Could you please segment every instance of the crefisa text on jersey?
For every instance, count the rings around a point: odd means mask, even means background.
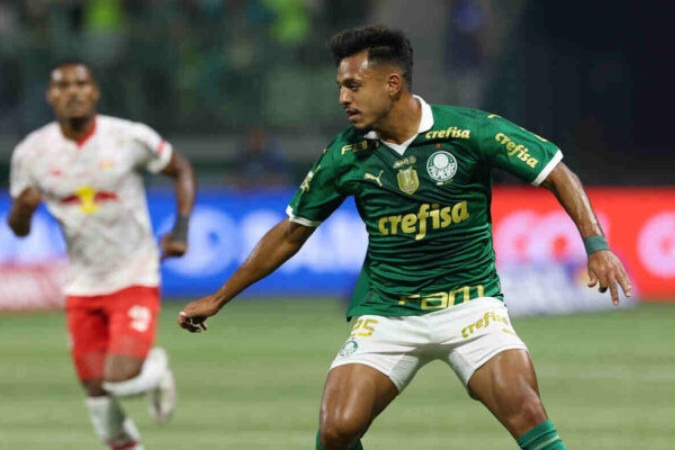
[[[495,136],[495,140],[501,144],[506,147],[508,156],[511,157],[515,155],[529,166],[535,168],[538,163],[538,159],[534,158],[528,153],[529,149],[521,144],[517,144],[510,138],[503,133],[499,133]]]
[[[378,229],[382,235],[396,235],[399,231],[399,223],[401,232],[407,234],[415,233],[415,240],[422,240],[427,234],[427,220],[431,218],[431,229],[446,228],[452,224],[462,222],[470,217],[466,200],[452,206],[448,206],[441,208],[439,204],[422,204],[417,214],[396,215],[381,217],[378,222]]]

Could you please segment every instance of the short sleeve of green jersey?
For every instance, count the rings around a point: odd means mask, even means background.
[[[315,163],[294,195],[286,211],[292,221],[308,226],[317,226],[331,215],[341,204],[346,196],[339,191],[338,186],[337,172],[334,161],[333,153],[329,146]]]
[[[554,144],[543,138],[496,115],[480,112],[478,118],[480,152],[491,162],[492,166],[502,169],[536,186],[542,182],[562,159],[562,153]]]

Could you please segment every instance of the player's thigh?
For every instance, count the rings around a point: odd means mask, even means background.
[[[398,390],[391,379],[378,370],[362,364],[354,363],[335,367],[329,373],[324,388],[321,406],[320,421],[322,431],[332,431],[344,434],[362,435],[366,431],[370,424],[391,402],[398,394]]]
[[[85,297],[69,296],[66,300],[66,318],[70,343],[71,355],[78,378],[86,384],[94,386],[99,384],[104,372],[105,359],[109,340],[108,320],[96,297]]]
[[[110,295],[108,299],[107,308],[110,320],[110,336],[105,367],[105,378],[109,381],[119,381],[131,378],[140,372],[143,362],[153,345],[156,334],[157,320],[160,308],[159,288],[139,286],[133,286]]]
[[[520,435],[541,421],[545,420],[545,414],[539,398],[537,381],[527,348],[512,326],[506,309],[502,302],[496,299],[486,298],[476,300],[463,305],[453,312],[451,325],[443,329],[448,333],[445,349],[450,350],[445,360],[458,375],[472,397],[482,402],[515,437]]]
[[[528,352],[524,350],[513,349],[501,352],[495,355],[476,371],[469,381],[468,388],[472,396],[483,403],[508,430],[516,438],[520,436],[539,423],[547,419],[546,413],[540,398],[538,384],[533,365]]]
[[[331,365],[331,370],[344,365],[357,364],[372,367],[390,380],[401,393],[420,368],[430,360],[423,351],[429,342],[427,329],[428,323],[426,316],[391,317],[370,315],[364,315],[357,319],[349,337],[338,352]]]
[[[428,343],[426,319],[422,316],[402,317],[389,317],[366,315],[358,318],[348,338],[334,359],[325,386],[321,412],[322,428],[328,426],[336,426],[364,431],[373,419],[407,386],[421,366],[429,361],[421,351]]]
[[[466,387],[475,373],[496,355],[507,350],[522,350],[527,352],[527,347],[517,334],[511,324],[507,309],[500,300],[492,298],[482,298],[451,308],[446,312],[441,312],[432,316],[439,322],[443,321],[440,328],[438,349],[441,359],[448,363]]]

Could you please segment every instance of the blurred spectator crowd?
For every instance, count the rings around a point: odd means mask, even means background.
[[[302,124],[308,127],[321,126],[321,119],[330,115],[325,109],[299,108],[291,103],[316,98],[312,90],[326,90],[315,82],[305,82],[313,70],[334,70],[324,44],[332,33],[349,23],[358,23],[369,3],[356,0],[78,0],[28,0],[21,2],[0,0],[0,133],[26,132],[50,120],[49,111],[42,100],[49,68],[56,62],[76,58],[85,60],[92,66],[103,90],[101,110],[153,124],[179,134],[222,133],[238,129],[243,125],[264,121],[280,127]],[[288,107],[294,115],[274,124],[279,111]],[[305,70],[294,69],[300,63]]]

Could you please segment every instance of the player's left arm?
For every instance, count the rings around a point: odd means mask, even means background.
[[[631,284],[624,267],[620,260],[610,251],[599,223],[580,180],[564,163],[560,161],[540,185],[553,193],[576,225],[584,241],[584,245],[588,254],[588,270],[590,278],[589,287],[593,287],[599,283],[599,292],[606,292],[609,288],[613,304],[618,305],[619,301],[618,284],[627,296],[631,296]]]
[[[188,159],[180,153],[174,149],[169,162],[161,172],[163,174],[174,179],[174,188],[176,196],[177,208],[176,220],[174,226],[171,231],[163,236],[161,240],[162,258],[171,257],[179,257],[185,254],[188,248],[188,231],[190,216],[192,212],[195,200],[196,182],[194,171]]]

